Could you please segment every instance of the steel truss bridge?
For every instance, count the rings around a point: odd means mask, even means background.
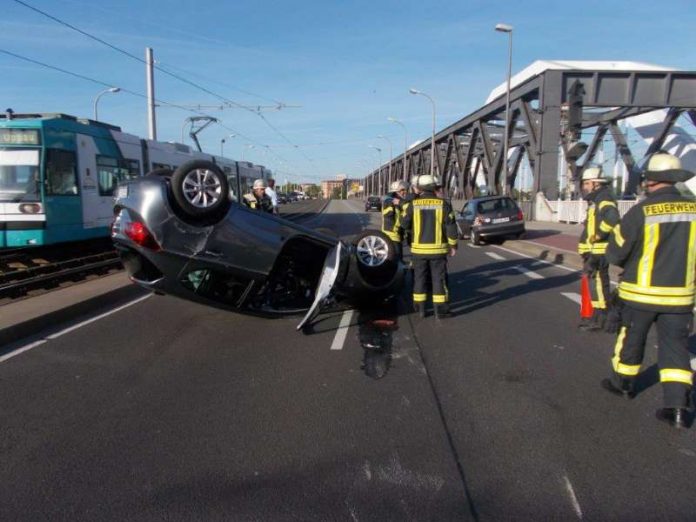
[[[504,87],[496,89],[486,105],[437,133],[435,137],[435,173],[444,183],[448,193],[471,197],[480,171],[484,176],[490,191],[497,194],[510,193],[525,155],[532,170],[534,193],[543,192],[548,199],[558,199],[559,146],[563,151],[577,191],[578,173],[594,159],[600,144],[608,132],[613,139],[629,173],[626,193],[634,194],[639,184],[635,157],[619,124],[623,119],[660,109],[667,109],[666,114],[648,148],[646,155],[661,148],[677,118],[685,112],[696,126],[696,72],[674,70],[632,62],[622,62],[624,67],[610,68],[616,62],[536,62],[513,78],[510,101],[508,175],[504,176],[503,143],[506,104]],[[370,173],[365,180],[367,193],[386,192],[391,181],[401,179],[411,182],[414,176],[430,173],[432,139],[427,139]],[[589,145],[580,141],[582,132],[588,129],[596,129]]]

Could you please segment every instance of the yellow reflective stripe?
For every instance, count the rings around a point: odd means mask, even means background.
[[[627,331],[627,327],[622,326],[619,332],[615,345],[614,352],[614,356],[612,359],[612,366],[614,370],[618,373],[617,369],[620,363],[620,355],[622,350],[626,335]]]
[[[413,296],[414,303],[415,302],[425,302],[427,299],[427,294],[418,294],[414,293]]]
[[[603,220],[600,224],[600,230],[606,233],[610,233],[613,228],[610,224],[604,221]]]
[[[590,243],[589,238],[595,235],[595,209],[593,205],[588,209],[587,220],[587,231],[588,243]]]
[[[436,218],[435,221],[435,239],[434,244],[443,244],[442,238],[442,234],[443,212],[443,208],[441,207],[435,211]]]
[[[614,228],[613,230],[614,238],[618,246],[622,248],[625,243],[625,240],[622,235],[621,233],[620,224],[617,224]]]
[[[611,206],[616,207],[616,203],[610,200],[604,200],[599,203],[599,208],[600,210],[607,206]]]
[[[433,303],[438,304],[446,303],[447,301],[447,296],[445,295],[438,295],[434,294],[433,297]]]
[[[448,250],[448,246],[440,247],[441,246],[435,247],[417,247],[412,245],[411,250],[412,254],[447,254]]]
[[[694,287],[667,287],[653,286],[645,287],[629,282],[623,281],[619,284],[619,288],[634,293],[638,293],[646,295],[665,296],[682,297],[694,295]]]
[[[399,242],[401,241],[401,239],[398,233],[396,232],[389,231],[383,230],[383,231],[392,241]]]
[[[693,294],[689,296],[677,297],[673,297],[654,295],[649,295],[634,293],[621,288],[619,288],[619,297],[625,300],[645,304],[651,304],[663,306],[692,306],[694,303],[694,298]]]
[[[388,206],[382,210],[382,215],[386,216],[388,214],[394,211],[393,207],[392,206]]]
[[[692,383],[692,372],[688,370],[678,369],[660,369],[660,382],[677,382],[689,385],[693,384]]]
[[[607,249],[608,244],[606,242],[603,242],[599,243],[593,243],[590,249],[591,253],[598,254],[605,254]]]
[[[590,252],[591,248],[591,247],[589,244],[585,243],[579,243],[578,248],[578,253],[581,253],[579,254]]]
[[[639,374],[640,370],[640,365],[627,365],[620,362],[616,364],[615,369],[616,373],[627,376],[635,376]]]
[[[606,302],[601,279],[599,271],[597,271],[595,275],[595,282],[598,299],[597,300],[597,304],[593,303],[593,306],[597,306],[600,308],[606,308]]]
[[[413,246],[419,243],[420,239],[421,231],[421,219],[420,212],[414,207],[413,211],[414,225]]]
[[[638,265],[638,285],[645,287],[649,287],[651,283],[652,273],[654,262],[655,252],[659,243],[659,224],[654,224],[644,226],[644,238],[642,255]]]
[[[696,282],[696,222],[692,222],[690,225],[690,229],[687,259],[685,287],[693,289]]]
[[[458,244],[458,240],[456,239],[452,239],[448,238],[448,245],[451,246],[456,247]]]

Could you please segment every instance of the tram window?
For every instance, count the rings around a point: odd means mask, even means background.
[[[47,183],[47,193],[51,195],[74,195],[78,194],[77,174],[75,153],[73,152],[55,149],[47,149],[46,175]]]
[[[106,156],[97,156],[97,172],[99,192],[100,196],[112,196],[118,183],[139,175],[140,165],[137,160],[133,160],[119,159]]]

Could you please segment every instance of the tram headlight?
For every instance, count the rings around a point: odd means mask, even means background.
[[[19,212],[27,214],[36,214],[40,213],[42,209],[40,203],[23,203],[19,205]]]

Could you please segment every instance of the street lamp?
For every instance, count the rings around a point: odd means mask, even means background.
[[[421,95],[429,99],[432,105],[432,125],[431,148],[431,154],[430,175],[434,177],[434,165],[435,143],[436,112],[436,108],[434,100],[430,96],[423,92],[413,88],[409,89],[410,94]]]
[[[98,117],[98,102],[102,95],[106,94],[107,93],[116,93],[120,92],[121,89],[117,87],[111,87],[100,92],[96,97],[94,101],[94,120],[99,122]]]
[[[393,123],[400,125],[404,130],[404,148],[403,171],[403,177],[404,181],[408,182],[408,175],[407,168],[408,166],[407,161],[408,139],[408,131],[405,125],[401,121],[397,119],[392,117],[388,117],[387,120]]]
[[[505,116],[503,160],[504,171],[503,194],[507,194],[508,174],[508,145],[509,141],[510,101],[511,79],[512,57],[512,40],[513,26],[506,24],[500,23],[495,26],[495,31],[509,34],[508,67],[505,112]]]
[[[377,186],[378,195],[382,195],[381,169],[382,162],[381,155],[382,149],[378,147],[371,145],[367,147],[374,149],[378,152],[378,156],[379,160],[377,172],[378,180],[378,188]],[[374,179],[373,181],[373,191],[374,189]]]
[[[220,156],[223,157],[224,157],[224,145],[226,141],[226,138],[222,138],[221,140],[220,151]],[[236,136],[236,134],[231,134],[226,137],[230,138],[235,138]]]
[[[393,153],[393,149],[391,140],[387,137],[382,135],[378,135],[377,138],[386,140],[389,144],[389,157],[388,180],[391,185],[392,179],[392,169]]]

